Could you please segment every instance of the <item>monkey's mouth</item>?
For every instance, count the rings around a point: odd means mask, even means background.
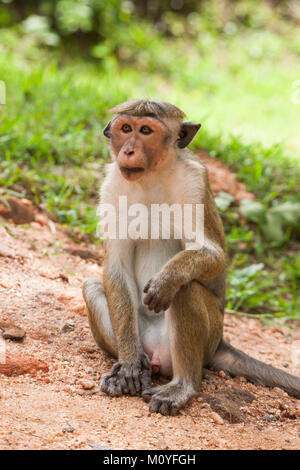
[[[139,167],[127,167],[124,166],[120,167],[120,168],[122,175],[129,179],[137,179],[145,170],[145,168]]]

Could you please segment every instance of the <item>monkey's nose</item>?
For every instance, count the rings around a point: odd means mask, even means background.
[[[134,154],[134,150],[125,150],[125,154],[129,156],[133,155]]]

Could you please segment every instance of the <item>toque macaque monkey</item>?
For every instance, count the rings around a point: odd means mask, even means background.
[[[104,135],[109,139],[111,152],[115,160],[110,166],[100,194],[101,204],[111,204],[117,208],[119,196],[126,196],[128,205],[137,204],[150,208],[152,204],[166,204],[170,207],[182,207],[186,204],[204,204],[204,229],[201,243],[196,237],[176,236],[174,217],[169,239],[161,237],[106,237],[104,244],[104,266],[103,283],[98,279],[88,279],[83,285],[83,293],[87,308],[90,326],[96,343],[105,351],[116,357],[118,361],[102,379],[101,389],[111,396],[132,395],[141,394],[150,405],[150,411],[172,416],[200,391],[204,366],[224,370],[233,375],[242,375],[251,381],[271,387],[280,387],[293,396],[300,397],[300,379],[285,372],[252,358],[222,340],[225,296],[226,247],[223,226],[210,190],[206,167],[186,148],[201,126],[192,122],[183,122],[184,112],[171,104],[153,100],[131,100],[112,109],[114,116],[104,129]],[[173,377],[170,382],[161,386],[151,387],[151,373]]]

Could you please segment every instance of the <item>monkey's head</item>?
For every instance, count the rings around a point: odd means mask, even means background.
[[[123,177],[130,181],[134,181],[140,178],[148,172],[158,170],[168,165],[177,154],[179,149],[186,147],[194,137],[201,125],[191,122],[183,122],[184,113],[177,107],[169,103],[153,100],[132,100],[117,106],[111,110],[115,115],[106,126],[103,132],[106,137],[110,139],[110,144],[112,152],[115,157]]]

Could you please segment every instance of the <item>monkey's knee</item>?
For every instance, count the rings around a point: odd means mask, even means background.
[[[178,294],[179,304],[183,305],[187,309],[195,313],[201,317],[206,319],[206,317],[210,320],[213,318],[222,325],[223,321],[223,317],[219,302],[217,297],[207,288],[201,284],[197,281],[192,281],[185,286],[181,288]]]
[[[83,296],[86,303],[89,322],[94,339],[100,348],[113,355],[116,356],[117,352],[116,349],[116,342],[112,326],[106,297],[101,280],[97,278],[88,278],[83,285]]]
[[[207,311],[206,307],[208,299],[210,295],[209,291],[198,282],[196,281],[192,281],[187,284],[181,287],[175,298],[174,304],[175,308],[175,312],[178,311],[183,311],[184,314],[191,316],[200,316],[204,319],[207,315]]]
[[[83,294],[84,299],[87,305],[87,306],[91,305],[95,302],[95,298],[100,295],[105,295],[103,287],[102,282],[100,279],[96,278],[88,278],[84,283],[82,288]]]

